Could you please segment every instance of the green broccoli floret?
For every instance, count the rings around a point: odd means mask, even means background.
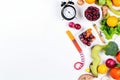
[[[115,42],[111,41],[105,46],[104,46],[103,50],[104,50],[106,55],[116,56],[117,53],[119,49],[118,50],[118,46]]]

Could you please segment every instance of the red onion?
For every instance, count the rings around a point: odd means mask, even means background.
[[[116,61],[110,58],[106,60],[106,65],[108,68],[112,68],[116,66]]]

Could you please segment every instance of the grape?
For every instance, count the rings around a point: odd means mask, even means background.
[[[83,39],[84,38],[82,34],[78,37],[81,39]]]
[[[87,44],[87,40],[85,38],[83,41],[84,44]]]
[[[91,42],[87,42],[87,46],[90,46],[91,44]]]
[[[81,34],[85,37],[86,36],[86,32],[84,32]]]
[[[69,27],[74,28],[75,25],[74,22],[69,22],[68,26],[69,24]]]
[[[81,25],[80,24],[75,24],[74,28],[75,27],[78,31],[81,27]]]
[[[91,34],[89,37],[90,39],[94,39],[95,37]]]
[[[87,40],[89,42],[93,41],[88,37]]]

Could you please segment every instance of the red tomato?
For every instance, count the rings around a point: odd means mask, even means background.
[[[120,61],[120,50],[117,54],[116,59],[119,63]]]

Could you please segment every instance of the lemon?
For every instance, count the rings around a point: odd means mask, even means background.
[[[114,16],[109,16],[111,17],[108,17],[107,21],[107,25],[110,27],[115,27],[118,23],[118,18]]]
[[[103,74],[107,73],[108,69],[106,65],[105,64],[101,64],[98,68],[98,73]]]

